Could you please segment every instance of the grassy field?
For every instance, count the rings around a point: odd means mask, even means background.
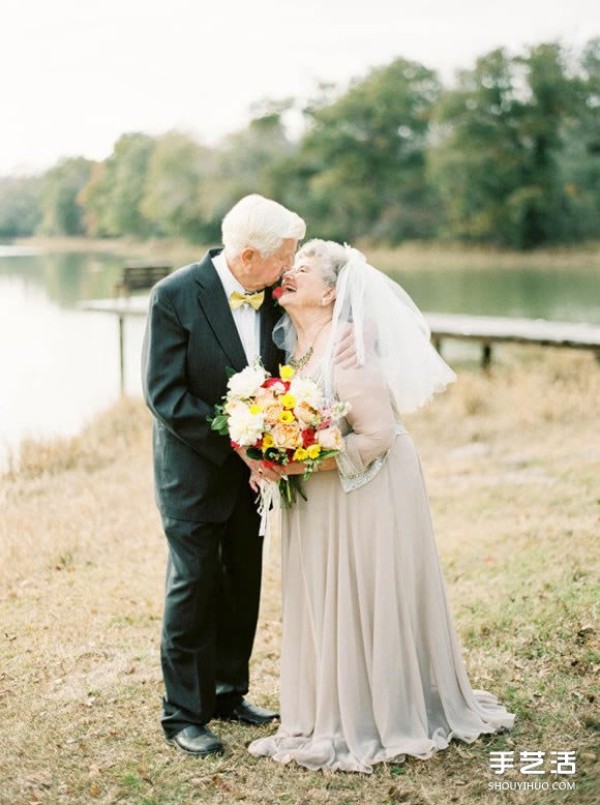
[[[564,802],[587,805],[600,801],[598,687],[600,660],[598,590],[600,365],[588,354],[510,347],[497,350],[498,361],[487,375],[468,365],[459,370],[459,382],[427,409],[406,421],[421,452],[448,591],[472,685],[492,691],[518,716],[515,730],[470,744],[456,743],[430,760],[378,767],[372,775],[322,774],[251,758],[245,748],[249,741],[271,729],[214,724],[229,748],[224,758],[198,760],[178,754],[163,742],[158,722],[161,692],[158,647],[166,550],[152,496],[148,416],[140,400],[125,400],[98,418],[76,439],[23,445],[20,464],[0,480],[0,591],[2,616],[0,674],[0,804],[5,805],[49,805],[96,802],[153,805],[230,802],[309,804],[402,803],[409,805]],[[277,707],[280,618],[277,548],[271,550],[252,671],[252,701]],[[575,750],[577,767],[574,777],[550,775],[550,752]],[[545,751],[544,776],[521,774],[518,758],[523,751]],[[515,769],[498,778],[489,770],[490,750],[514,751]],[[490,783],[536,783],[538,790],[490,790]],[[556,782],[576,783],[573,791],[539,790]]]

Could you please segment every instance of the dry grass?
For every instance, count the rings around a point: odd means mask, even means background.
[[[600,243],[579,244],[575,247],[564,247],[541,248],[524,252],[440,242],[410,242],[394,249],[380,247],[376,244],[363,243],[362,247],[372,264],[383,270],[416,270],[465,268],[482,269],[526,268],[561,269],[600,269]]]
[[[192,802],[228,803],[404,803],[412,805],[561,802],[591,805],[599,799],[597,685],[600,660],[597,613],[600,447],[597,434],[600,394],[600,366],[588,355],[508,347],[497,351],[499,362],[488,375],[465,367],[453,389],[408,423],[423,459],[449,595],[473,686],[493,690],[519,717],[514,731],[466,745],[456,743],[429,761],[379,767],[372,776],[314,773],[249,757],[244,746],[266,730],[217,725],[230,750],[224,758],[198,761],[178,754],[162,742],[158,721],[161,691],[158,651],[165,548],[152,498],[148,417],[139,401],[125,400],[73,440],[24,447],[22,467],[1,479],[0,576],[3,619],[0,673],[0,802],[4,805],[47,805],[96,802],[141,805],[186,805]],[[489,751],[493,749],[554,751],[577,750],[576,791],[490,791]],[[278,689],[279,605],[278,563],[275,549],[266,580],[260,628],[253,664],[253,700],[276,706]],[[502,781],[529,782],[517,769]],[[536,781],[556,781],[547,773]]]

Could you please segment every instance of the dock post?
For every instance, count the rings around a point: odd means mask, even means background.
[[[125,335],[124,334],[124,316],[121,314],[118,315],[119,343],[119,366],[120,388],[120,395],[122,398],[125,394],[125,367],[124,344]]]
[[[492,347],[490,342],[483,342],[482,346],[481,367],[488,370],[491,364],[492,356]]]

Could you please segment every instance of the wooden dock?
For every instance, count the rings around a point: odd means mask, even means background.
[[[149,305],[149,293],[145,295],[83,301],[78,304],[81,310],[111,314],[117,316],[119,344],[119,368],[120,390],[121,397],[125,392],[125,319],[129,316],[147,316]]]
[[[546,320],[436,313],[423,313],[431,329],[433,344],[441,353],[445,339],[476,341],[482,346],[481,365],[486,369],[492,361],[492,345],[499,343],[515,343],[593,351],[600,360],[600,325],[581,323],[555,322]],[[149,294],[123,298],[91,300],[79,304],[81,310],[111,314],[117,316],[119,332],[120,393],[124,393],[125,376],[124,355],[124,321],[127,316],[146,316],[148,312]]]
[[[492,357],[492,343],[516,343],[594,351],[600,358],[600,326],[584,323],[557,322],[539,319],[531,319],[504,317],[473,316],[456,314],[426,313],[425,316],[431,329],[433,342],[437,349],[441,352],[443,339],[474,340],[482,344],[482,356],[481,361],[483,368],[490,365]]]

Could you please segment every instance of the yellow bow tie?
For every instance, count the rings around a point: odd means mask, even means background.
[[[258,311],[264,300],[264,291],[246,294],[234,290],[229,297],[229,303],[232,310],[236,310],[245,304],[249,304],[255,311]]]

